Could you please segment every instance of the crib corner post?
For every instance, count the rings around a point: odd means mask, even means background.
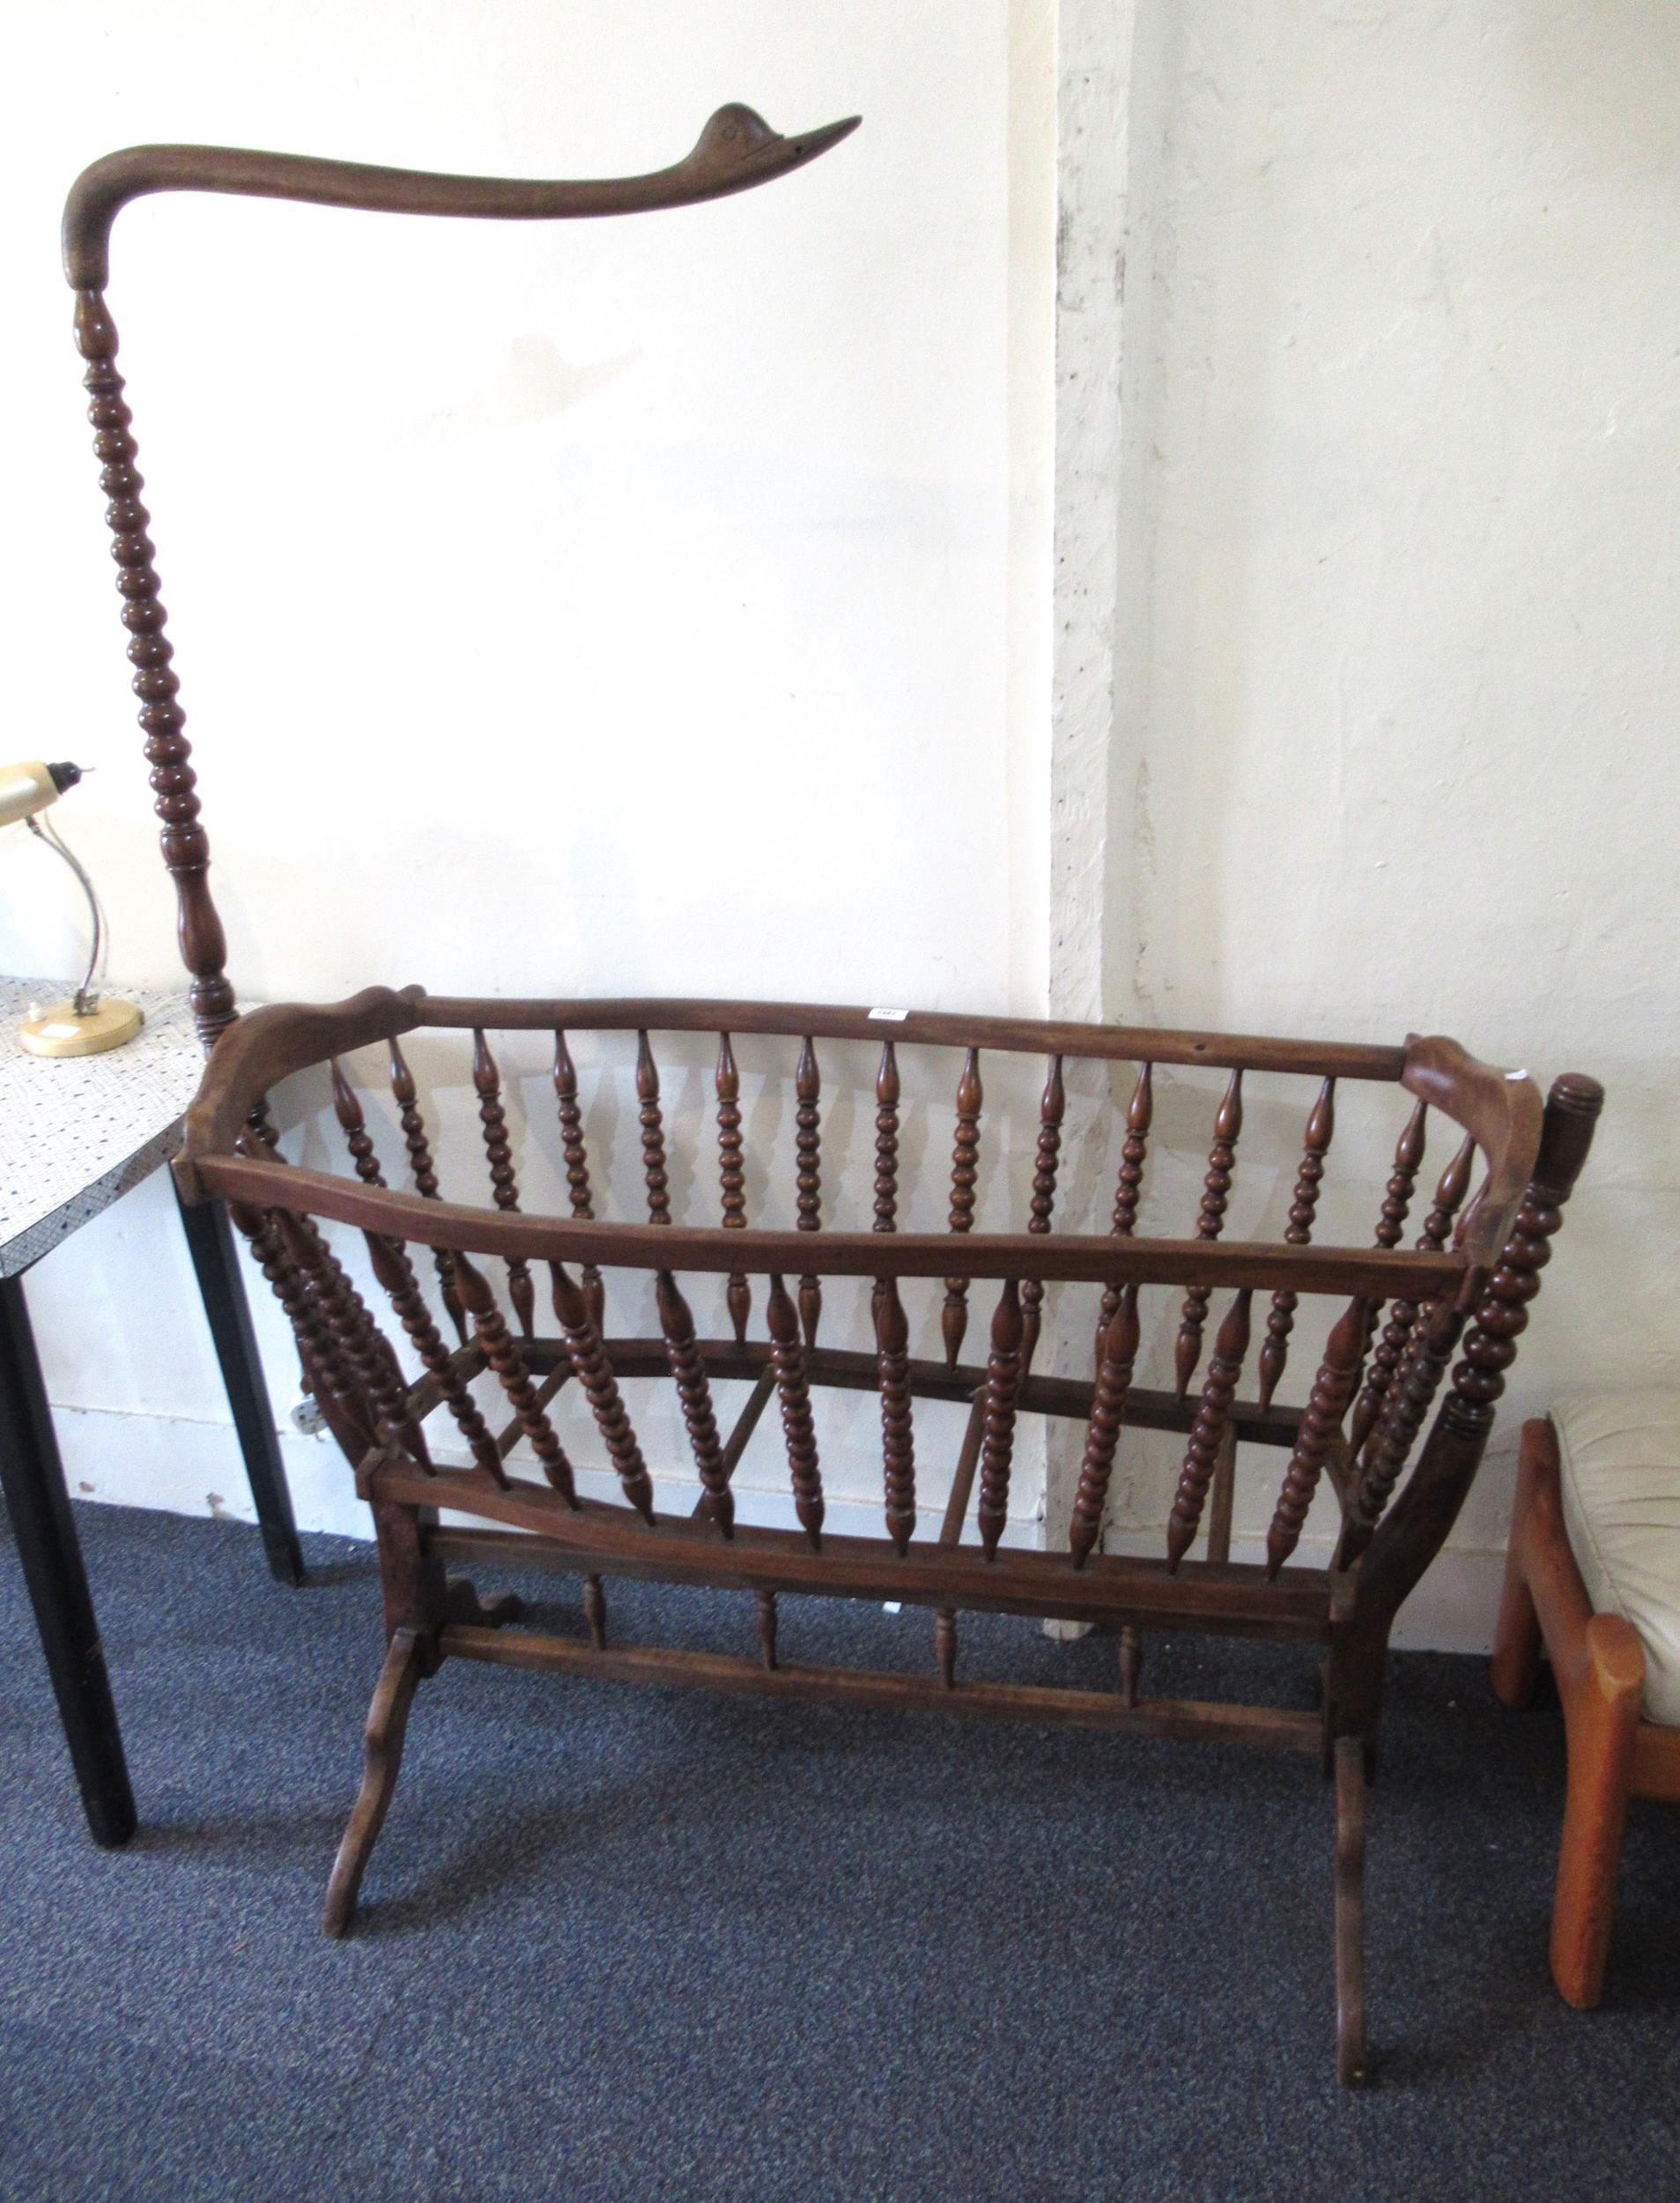
[[[388,1645],[403,1628],[414,1633],[420,1674],[426,1677],[434,1673],[442,1658],[439,1637],[448,1619],[448,1590],[442,1561],[430,1552],[428,1534],[437,1524],[437,1509],[385,1498],[379,1492],[376,1471],[367,1494],[374,1519]]]

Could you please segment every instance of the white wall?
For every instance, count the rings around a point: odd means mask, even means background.
[[[167,984],[175,975],[173,895],[159,863],[56,242],[62,194],[86,159],[137,138],[225,141],[493,174],[596,174],[660,167],[685,150],[714,106],[744,97],[788,130],[861,110],[863,130],[820,165],[758,193],[682,213],[566,228],[417,222],[246,202],[159,197],[119,218],[111,286],[236,983],[248,1001],[418,979],[439,990],[709,992],[1041,1010],[1047,967],[1048,554],[1054,64],[1045,11],[1002,0],[854,1],[799,16],[774,4],[388,4],[123,6],[75,0],[27,11],[26,88],[4,135],[9,524],[4,534],[15,753],[73,756],[102,768],[60,813],[111,908],[116,978]],[[100,1495],[247,1510],[166,1189],[156,1183],[37,1272],[30,1294],[78,1480]],[[69,968],[75,908],[19,830],[4,846],[0,964],[22,971]],[[360,1519],[341,1469],[299,1448],[303,1518],[345,1528]],[[263,1310],[278,1406],[295,1396],[291,1349]]]
[[[1037,1008],[1362,1039],[1444,1028],[1497,1061],[1598,1072],[1612,1099],[1482,1482],[1410,1635],[1468,1645],[1486,1633],[1517,1421],[1561,1384],[1676,1376],[1668,1281],[1680,1247],[1673,1083],[1675,360],[1680,294],[1673,99],[1680,17],[1661,0],[1560,0],[1560,4],[1062,0],[1055,58],[1049,0],[824,8],[627,6],[114,8],[78,4],[31,11],[29,105],[7,137],[12,521],[4,541],[19,753],[73,751],[107,768],[62,814],[107,887],[124,977],[167,979],[172,911],[144,801],[53,238],[61,190],[84,159],[137,137],[201,137],[507,173],[629,168],[667,159],[722,99],[744,95],[786,128],[860,108],[865,130],[819,167],[757,196],[642,225],[502,232],[255,205],[158,200],[121,218],[114,287],[239,984],[249,998],[418,977],[434,986],[691,990]],[[31,1289],[78,1478],[107,1495],[244,1508],[164,1188],[152,1185],[38,1272]],[[8,841],[3,961],[64,967],[71,952],[36,851]],[[1387,1127],[1348,1109],[1325,1214],[1362,1235]],[[1172,1460],[1134,1442],[1123,1464],[1120,1532],[1158,1536]],[[1062,181],[1054,713],[1050,642],[1051,200]],[[306,1520],[353,1524],[337,1460],[300,1442],[293,1467]],[[1289,1172],[1250,1168],[1239,1198],[1276,1228]],[[1193,1153],[1211,1105],[1188,1079],[1163,1103]],[[858,1131],[868,1070],[846,1061],[831,1074]],[[121,1317],[115,1353],[81,1350],[85,1316]],[[1160,1215],[1195,1201],[1189,1163],[1159,1182]],[[278,1399],[291,1398],[290,1350],[265,1311]],[[1276,1479],[1256,1475],[1239,1526],[1263,1522]]]
[[[1680,301],[1680,12],[1662,0],[1521,7],[1345,0],[1178,1],[1140,12],[1133,82],[1153,77],[1159,97],[1132,104],[1117,674],[1105,944],[1108,1011],[1173,1023],[1396,1041],[1409,1028],[1451,1031],[1492,1061],[1598,1074],[1610,1094],[1600,1141],[1559,1246],[1484,1472],[1436,1589],[1440,1635],[1474,1643],[1491,1622],[1518,1423],[1565,1386],[1675,1381],[1680,1355],[1670,1280],[1680,1256],[1680,1135],[1673,1066],[1680,1011],[1673,861],[1680,813],[1676,536]],[[1158,1472],[1129,1493],[1133,1520],[1158,1521],[1166,1498]]]

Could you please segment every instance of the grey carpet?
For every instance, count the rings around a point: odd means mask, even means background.
[[[360,1726],[381,1651],[370,1550],[311,1539],[309,1588],[290,1593],[270,1582],[250,1530],[85,1507],[78,1509],[144,1824],[125,1853],[100,1854],[85,1840],[10,1543],[0,1531],[0,2195],[7,2199],[557,2199],[559,2203],[817,2203],[1367,2199],[1680,2197],[1680,1816],[1633,1808],[1610,1997],[1597,2014],[1568,2012],[1552,1992],[1543,1957],[1564,1760],[1555,1704],[1513,1717],[1493,1705],[1480,1662],[1424,1655],[1397,1660],[1368,1859],[1371,2000],[1380,2085],[1349,2096],[1333,2084],[1329,1797],[1313,1763],[1219,1748],[759,1704],[448,1665],[418,1697],[401,1783],[350,1940],[329,1946],[316,1925],[326,1873],[359,1776]],[[1254,1646],[1152,1642],[1146,1681],[1170,1692],[1312,1701],[1303,1658]],[[927,1665],[928,1617],[783,1602],[786,1653]],[[647,1641],[752,1648],[750,1599],[610,1586],[615,1632]],[[1110,1676],[1112,1643],[1055,1646],[1024,1621],[966,1620],[965,1672],[1087,1683]],[[548,1626],[582,1632],[571,1590],[552,1577],[529,1584]]]

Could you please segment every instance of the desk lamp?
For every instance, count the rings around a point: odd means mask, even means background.
[[[102,998],[95,980],[102,977],[107,933],[102,909],[88,873],[41,814],[83,776],[83,769],[73,764],[34,761],[0,768],[0,827],[23,820],[42,843],[56,851],[70,867],[85,894],[92,918],[92,949],[85,976],[70,999],[36,1012],[24,1023],[19,1038],[24,1049],[34,1055],[51,1057],[79,1057],[111,1050],[135,1037],[144,1020],[137,1005],[117,998]]]

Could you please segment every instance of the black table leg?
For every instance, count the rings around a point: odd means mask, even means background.
[[[266,1385],[257,1350],[226,1206],[218,1201],[196,1205],[179,1201],[181,1219],[240,1443],[270,1570],[277,1581],[296,1585],[304,1581],[304,1567]]]
[[[53,1686],[92,1833],[98,1843],[109,1848],[123,1844],[134,1832],[137,1818],[114,1702],[25,1300],[21,1277],[0,1278],[0,1477]]]

